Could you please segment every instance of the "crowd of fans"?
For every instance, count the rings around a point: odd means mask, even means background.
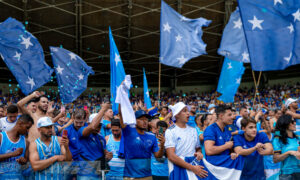
[[[215,163],[215,158],[221,159],[226,157],[232,160],[244,157],[244,165],[240,179],[266,179],[275,176],[281,179],[300,179],[300,152],[298,135],[300,131],[300,114],[297,110],[299,102],[296,98],[300,96],[300,84],[291,86],[286,85],[263,88],[259,90],[259,94],[255,94],[254,89],[240,89],[236,95],[234,103],[225,104],[217,100],[219,94],[215,92],[207,93],[179,93],[175,94],[162,92],[161,99],[157,100],[158,95],[151,91],[152,109],[147,109],[143,103],[143,96],[131,94],[130,98],[135,114],[136,126],[125,125],[120,107],[117,114],[111,108],[109,96],[91,95],[83,95],[72,103],[63,105],[55,94],[37,91],[25,97],[17,94],[0,95],[0,179],[102,179],[101,170],[105,170],[105,179],[179,179],[170,169],[170,162],[174,170],[178,167],[192,172],[198,176],[204,178],[213,175],[200,165],[193,165],[194,159],[199,160],[205,158],[208,162]]]

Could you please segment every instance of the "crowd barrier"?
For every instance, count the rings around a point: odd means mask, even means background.
[[[10,179],[33,180],[37,179],[36,176],[42,176],[51,177],[50,179],[74,180],[79,179],[93,179],[92,177],[99,179],[105,179],[105,174],[110,171],[106,164],[102,167],[100,161],[73,161],[71,162],[57,162],[43,171],[34,171],[31,166],[29,162],[25,165],[21,165],[17,162],[6,162],[0,163],[0,180],[5,179]]]

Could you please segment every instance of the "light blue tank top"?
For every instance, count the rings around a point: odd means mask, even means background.
[[[124,170],[125,164],[125,159],[122,159],[118,158],[118,154],[120,145],[120,141],[115,141],[112,134],[110,135],[109,136],[108,141],[106,146],[107,150],[108,151],[113,153],[113,157],[108,163],[110,167],[110,171],[105,175],[109,177],[114,176],[123,177]]]
[[[9,153],[14,151],[18,148],[23,148],[23,150],[22,154],[16,157],[12,157],[0,162],[0,179],[23,179],[22,175],[21,166],[16,160],[20,158],[25,156],[26,146],[25,136],[20,136],[19,140],[16,142],[12,142],[7,135],[6,132],[1,132],[2,137],[0,147],[0,154],[4,154]]]
[[[48,146],[42,142],[40,138],[36,139],[35,141],[37,145],[37,149],[39,156],[40,160],[43,160],[48,159],[54,156],[55,155],[61,155],[61,149],[58,141],[57,136],[52,136],[51,139],[49,146]],[[51,179],[58,180],[63,179],[62,169],[61,165],[57,162],[56,162],[44,170],[35,172],[35,180],[44,180]]]

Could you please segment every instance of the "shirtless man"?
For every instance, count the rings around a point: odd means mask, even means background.
[[[39,119],[42,117],[48,116],[47,115],[48,106],[49,102],[47,96],[43,95],[41,95],[41,93],[37,91],[36,91],[31,94],[27,96],[18,102],[17,104],[19,108],[23,114],[30,114],[34,121],[34,124],[37,124],[38,119]],[[40,137],[40,134],[37,129],[36,126],[32,126],[29,131],[28,137],[28,141],[31,142]],[[33,98],[37,98],[37,100],[38,100],[36,104],[37,106],[36,112],[28,111],[28,110],[25,106],[27,102],[31,100]]]

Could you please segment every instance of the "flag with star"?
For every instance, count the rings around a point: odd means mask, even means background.
[[[67,104],[65,103],[70,103],[77,99],[77,97],[81,95],[87,88],[88,76],[91,74],[95,74],[91,67],[86,64],[84,60],[77,55],[72,52],[62,48],[58,47],[50,47],[52,58],[53,64],[55,69],[58,86],[59,91],[62,103]]]
[[[145,70],[143,67],[143,77],[144,93],[144,102],[147,108],[148,109],[152,108],[150,97],[149,93],[147,80],[145,72]]]
[[[228,23],[224,29],[221,42],[220,47],[218,51],[219,54],[232,60],[241,61],[245,63],[250,63],[249,54],[243,26],[242,23],[238,6],[237,8],[231,15]]]
[[[243,62],[239,61],[231,60],[225,57],[224,61],[218,84],[217,91],[218,92],[222,94],[222,95],[217,99],[222,101],[225,103],[229,103],[234,101],[234,97],[236,93],[241,82],[242,75],[244,74],[245,69],[243,65]]]
[[[33,36],[30,32],[26,31],[25,26],[20,22],[13,18],[7,18],[4,22],[0,23],[0,55],[3,60],[16,79],[19,84],[20,88],[25,95],[27,95],[45,84],[51,80],[51,74],[53,73],[53,69],[48,66],[45,61],[43,49],[39,42],[37,38]]]
[[[201,38],[203,33],[202,28],[204,25],[206,27],[212,22],[203,18],[194,19],[190,19],[183,16],[178,13],[170,7],[162,0],[161,5],[161,10],[160,33],[160,62],[166,65],[180,68],[188,61],[193,58],[201,55],[206,54],[206,45]]]
[[[300,44],[298,43],[300,40],[300,1],[267,0],[241,0],[238,1],[241,17],[242,20],[249,52],[252,69],[258,71],[282,70],[292,65],[299,64],[300,62]]]
[[[125,72],[121,59],[120,55],[114,40],[111,30],[110,26],[109,28],[109,32],[110,48],[110,63],[111,77],[110,82],[111,82],[110,86],[111,94],[111,99],[112,107],[114,114],[118,114],[118,105],[119,104],[115,103],[117,89],[125,78]]]

